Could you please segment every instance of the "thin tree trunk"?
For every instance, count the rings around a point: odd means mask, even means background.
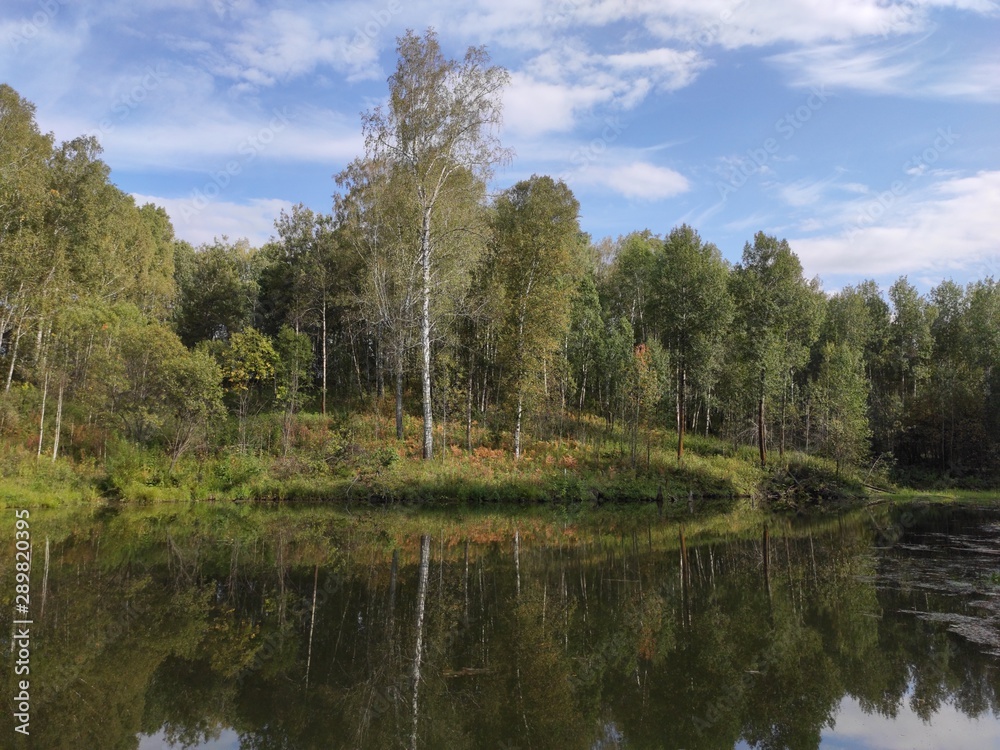
[[[351,354],[355,372],[357,385],[359,393],[359,398],[364,399],[364,388],[362,378],[360,365],[357,348],[357,334],[352,330],[350,335],[351,341]]]
[[[781,424],[779,450],[779,459],[783,461],[784,456],[786,433],[786,413],[787,391],[788,387],[787,376],[782,392],[782,397],[780,423]]]
[[[309,636],[305,682],[306,687],[308,689],[311,663],[311,658],[313,647],[313,640],[317,602],[318,580],[318,563],[314,570],[314,587],[312,600],[311,617]]]
[[[758,401],[758,438],[760,462],[762,468],[766,466],[766,445],[765,441],[766,437],[764,418],[765,420],[765,400],[764,389],[765,377],[763,369],[761,375],[761,389]]]
[[[322,365],[322,382],[321,405],[321,415],[326,416],[328,377],[328,356],[327,333],[327,316],[326,293],[324,288],[323,297],[323,307],[321,319],[322,339],[321,349]]]
[[[59,383],[56,418],[55,422],[54,439],[52,458],[53,464],[58,456],[61,428],[61,424],[63,405],[63,400],[65,384],[65,376],[62,376]]]
[[[18,320],[11,357],[11,361],[6,380],[5,388],[5,392],[9,391],[12,383],[12,379],[16,363],[19,343],[22,333],[22,328],[23,316]]]
[[[521,450],[521,433],[522,425],[523,403],[523,395],[520,391],[518,395],[516,411],[516,420],[514,438],[514,455],[516,461],[520,458]]]
[[[686,426],[685,421],[684,407],[686,378],[686,370],[681,366],[679,381],[678,398],[678,433],[677,456],[678,462],[682,461],[684,450],[684,435]]]
[[[400,353],[397,357],[395,379],[395,414],[396,436],[397,440],[402,441],[404,437],[403,408],[403,373],[402,356]]]
[[[43,392],[41,406],[39,434],[39,442],[38,446],[37,457],[40,458],[42,452],[42,448],[44,433],[44,426],[45,410],[49,378],[47,371],[44,379]]]
[[[675,371],[675,382],[676,386],[675,393],[675,428],[679,436],[681,429],[681,414],[680,383],[680,370],[679,365]]]
[[[412,672],[412,726],[410,742],[410,750],[416,750],[417,746],[418,720],[419,716],[418,707],[418,698],[421,662],[423,646],[423,630],[429,572],[430,536],[425,534],[421,536],[421,551],[417,600],[416,631],[416,639]]]
[[[448,422],[447,399],[447,395],[450,388],[446,388],[442,389],[445,391],[442,401],[442,460],[446,459],[448,443]]]
[[[34,362],[37,363],[41,357],[44,362],[44,354],[43,345],[45,322],[44,317],[39,317],[39,325],[36,338],[36,344],[35,349]]]
[[[424,431],[423,458],[427,460],[433,458],[433,419],[431,395],[431,382],[432,378],[431,365],[430,316],[431,277],[430,210],[425,209],[422,216],[420,258],[422,274],[421,304],[421,331],[422,369],[423,433]]]
[[[40,615],[40,619],[44,621],[44,615],[47,596],[47,584],[50,560],[50,541],[48,536],[46,536],[45,543],[44,565],[43,582],[42,597]]]
[[[384,357],[381,337],[376,337],[375,344],[376,385],[376,392],[379,400],[383,399],[385,391],[384,384]]]
[[[707,438],[709,435],[711,419],[711,388],[709,388],[705,398],[705,437]]]
[[[520,598],[521,586],[520,563],[520,550],[519,531],[515,529],[514,542],[514,559],[516,575],[516,589],[517,597]]]
[[[471,435],[472,429],[473,386],[473,378],[471,365],[467,380],[466,409],[466,444],[468,454],[472,454],[472,439]]]

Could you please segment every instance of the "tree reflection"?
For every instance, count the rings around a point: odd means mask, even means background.
[[[970,619],[977,611],[969,599],[916,586],[896,572],[910,564],[905,545],[876,550],[873,524],[855,518],[807,529],[771,524],[766,576],[763,538],[757,529],[727,540],[664,533],[641,544],[636,534],[603,534],[554,546],[543,532],[484,544],[436,537],[425,549],[417,537],[388,545],[379,533],[346,535],[339,523],[257,511],[203,510],[164,521],[140,512],[78,516],[53,514],[46,533],[52,539],[45,616],[38,624],[32,664],[32,735],[17,748],[137,748],[140,734],[161,734],[177,747],[198,747],[232,729],[243,748],[396,748],[408,746],[461,748],[732,747],[742,740],[758,748],[816,748],[848,695],[866,712],[894,718],[904,705],[928,722],[948,703],[971,717],[998,715],[997,659],[922,611],[953,612]],[[9,714],[0,731],[14,737]]]

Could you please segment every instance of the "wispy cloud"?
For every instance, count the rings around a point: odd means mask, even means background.
[[[827,44],[805,47],[771,56],[770,61],[787,74],[792,84],[801,87],[820,86],[911,98],[960,99],[1000,102],[1000,61],[952,50],[941,52],[931,47],[927,36],[904,43],[888,44],[881,40]]]
[[[656,201],[672,197],[687,192],[690,187],[687,178],[675,170],[640,161],[634,161],[629,163],[613,165],[598,164],[586,166],[567,176],[572,188],[573,183],[590,186],[602,186],[629,199],[645,201]]]
[[[126,0],[57,0],[58,11],[15,45],[10,39],[36,11],[41,0],[18,0],[0,9],[0,76],[38,106],[38,123],[61,139],[94,132],[106,147],[104,157],[131,190],[166,196],[181,234],[202,242],[221,232],[265,238],[281,198],[326,210],[333,185],[326,178],[363,150],[358,113],[384,99],[395,39],[407,29],[436,28],[446,56],[456,59],[472,44],[486,44],[493,60],[511,70],[511,85],[504,95],[505,144],[516,148],[517,160],[498,180],[543,173],[563,176],[583,197],[583,215],[608,232],[623,232],[680,213],[727,251],[738,252],[747,231],[792,227],[815,269],[905,268],[911,263],[932,269],[939,258],[976,256],[993,230],[990,176],[1000,154],[988,135],[1000,94],[1000,68],[993,41],[1000,0],[772,0],[551,0],[437,0],[332,0],[308,5],[285,0],[155,0],[137,5]],[[892,155],[942,111],[950,107],[946,121],[964,134],[961,148],[941,159],[900,168],[859,154]],[[789,88],[826,86],[839,104],[817,117],[807,93],[782,91],[759,64],[772,66]],[[889,213],[858,225],[857,214],[897,179],[908,185]],[[216,175],[232,176],[229,186],[194,216],[179,213],[189,192],[218,182]],[[807,117],[794,123],[795,148],[786,147],[783,130],[759,131],[808,105]],[[148,65],[166,72],[156,84],[132,96]],[[857,112],[868,106],[884,127],[858,131]],[[942,191],[951,184],[979,214],[964,215],[959,200]],[[932,227],[932,218],[961,236],[952,243]],[[906,115],[886,98],[916,98]],[[289,118],[280,131],[270,125],[276,110]],[[662,144],[680,141],[685,145],[665,155]],[[843,229],[860,226],[849,239]]]
[[[551,132],[564,132],[573,128],[581,116],[600,104],[623,110],[635,108],[654,91],[671,91],[688,86],[709,63],[697,53],[660,47],[643,51],[605,54],[592,51],[577,40],[566,40],[556,48],[536,56],[512,75],[511,88],[505,93],[505,122],[510,130],[519,134],[536,136]]]
[[[788,239],[809,274],[857,274],[859,268],[872,275],[902,274],[923,271],[945,272],[979,267],[996,259],[1000,248],[1000,171],[983,171],[974,175],[944,179],[922,191],[901,197],[880,220],[851,225],[846,231],[819,236]],[[841,207],[843,216],[860,215],[866,210],[866,202],[857,201]],[[989,272],[1000,273],[1000,268]]]
[[[292,205],[290,201],[279,199],[254,199],[244,203],[229,202],[220,200],[201,205],[188,198],[176,198],[134,194],[137,205],[151,203],[163,207],[171,218],[177,237],[195,245],[210,243],[217,237],[227,236],[231,240],[245,238],[258,247],[275,234],[273,221],[283,211],[290,212]]]

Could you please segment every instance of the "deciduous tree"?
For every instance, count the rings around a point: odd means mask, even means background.
[[[490,265],[497,278],[507,311],[503,329],[506,352],[509,391],[514,403],[514,452],[516,458],[520,456],[524,404],[532,381],[545,376],[547,361],[563,341],[569,321],[578,255],[579,228],[577,219],[579,204],[566,184],[546,176],[534,176],[528,180],[519,182],[500,196],[495,205],[494,244],[491,252]]]
[[[732,320],[733,306],[727,285],[729,269],[715,245],[705,244],[692,228],[684,225],[671,231],[660,251],[656,253],[650,296],[650,315],[664,347],[669,352],[676,371],[676,389],[677,399],[676,418],[678,438],[677,447],[678,461],[683,457],[687,394],[689,382],[702,393],[708,393],[713,385],[720,360],[723,337]]]
[[[502,67],[492,66],[484,47],[470,47],[462,61],[446,60],[433,29],[421,37],[410,31],[398,39],[398,60],[396,70],[389,79],[389,107],[378,106],[364,115],[363,127],[368,158],[389,161],[408,171],[418,207],[420,284],[419,312],[424,435],[423,458],[433,456],[433,417],[431,395],[432,365],[432,294],[436,264],[436,226],[443,204],[462,201],[468,194],[467,174],[485,183],[496,164],[506,161],[509,153],[500,147],[498,131],[501,120],[502,92],[510,77]]]

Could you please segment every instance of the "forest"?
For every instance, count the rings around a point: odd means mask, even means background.
[[[225,237],[198,248],[176,237],[168,214],[156,205],[141,205],[113,184],[97,139],[82,137],[58,144],[36,124],[34,105],[7,85],[0,86],[0,470],[4,494],[57,486],[128,498],[167,496],[181,486],[193,496],[296,496],[289,488],[313,481],[310,497],[350,493],[392,499],[419,476],[447,497],[466,471],[512,486],[517,497],[541,481],[544,496],[603,496],[598,484],[621,494],[753,495],[736,477],[792,476],[792,464],[864,484],[996,486],[1000,465],[1000,288],[991,276],[963,286],[947,279],[923,294],[904,276],[884,290],[871,279],[830,293],[804,271],[789,242],[759,231],[733,264],[691,226],[661,227],[597,241],[580,230],[578,202],[565,182],[539,174],[492,194],[493,179],[515,156],[501,144],[502,94],[509,75],[478,47],[451,61],[430,32],[401,36],[386,103],[361,117],[366,151],[336,176],[329,215],[299,205],[275,218],[273,238],[259,247]]]

